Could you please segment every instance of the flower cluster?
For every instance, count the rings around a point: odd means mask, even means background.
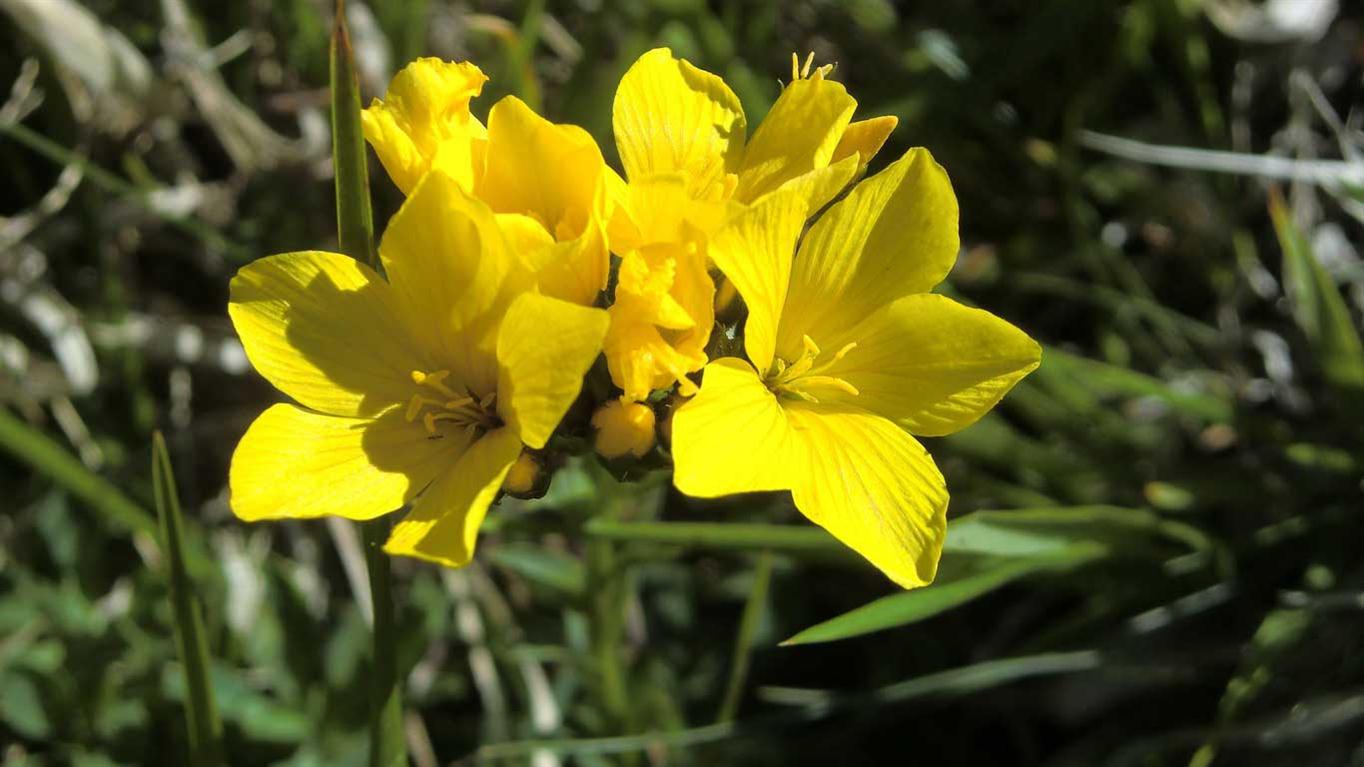
[[[853,121],[857,103],[824,67],[794,59],[791,80],[751,136],[741,103],[722,79],[660,48],[642,55],[624,76],[614,98],[613,127],[624,176],[613,170],[585,130],[547,121],[514,96],[496,102],[483,123],[470,111],[487,78],[473,64],[421,59],[409,64],[363,115],[364,134],[406,201],[387,226],[378,249],[383,274],[333,252],[298,252],[268,257],[243,268],[231,284],[230,316],[257,371],[299,404],[273,405],[252,424],[234,454],[230,480],[232,509],[246,520],[337,515],[363,521],[409,505],[385,550],[454,566],[470,561],[480,523],[500,492],[533,493],[570,440],[550,441],[581,411],[600,454],[616,463],[658,454],[672,459],[677,489],[700,498],[756,491],[789,491],[798,509],[904,587],[931,582],[944,538],[948,491],[932,459],[913,435],[942,436],[973,423],[1040,362],[1040,349],[1026,334],[992,315],[929,292],[946,276],[959,250],[957,202],[945,172],[924,149],[912,149],[869,178],[862,175],[897,123],[892,116]],[[610,387],[607,401],[573,406]]]

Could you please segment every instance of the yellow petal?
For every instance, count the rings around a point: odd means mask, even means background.
[[[601,223],[593,219],[582,234],[574,239],[550,245],[541,259],[541,266],[536,272],[536,281],[541,293],[583,306],[591,306],[607,285],[610,263],[605,232]]]
[[[358,520],[370,519],[399,509],[455,461],[463,447],[455,439],[432,440],[420,425],[407,422],[400,410],[392,410],[377,419],[360,419],[318,414],[292,405],[281,404],[270,407],[252,423],[233,454],[230,471],[230,506],[237,516],[247,521],[335,515]]]
[[[851,327],[885,304],[901,296],[929,291],[948,273],[959,248],[957,202],[946,174],[925,149],[918,148],[860,184],[819,218],[803,240],[793,267],[791,286],[778,341],[778,355],[791,360],[800,353],[803,336],[808,334],[827,347],[827,338]]]
[[[480,93],[487,78],[474,64],[447,62],[434,58],[420,58],[408,65],[393,78],[383,100],[376,99],[362,113],[363,132],[396,185],[405,193],[411,192],[447,142],[461,145],[450,154],[449,167],[465,189],[470,189],[473,182],[470,144],[484,135],[483,126],[469,113],[469,101]]]
[[[497,321],[513,294],[524,289],[528,270],[507,248],[496,219],[485,204],[462,191],[455,179],[439,167],[428,173],[391,220],[378,249],[389,279],[406,312],[411,333],[438,369],[451,369],[451,386],[457,390],[466,388],[481,395],[492,392],[496,381],[495,341]]]
[[[708,272],[704,254],[676,243],[648,247],[626,253],[621,262],[613,303],[609,310],[611,321],[604,346],[612,381],[624,391],[627,399],[642,400],[652,389],[665,388],[676,382],[684,394],[695,389],[687,374],[703,367],[707,359],[704,350],[714,323],[714,284]]]
[[[532,294],[524,294],[513,302],[501,324],[497,345],[497,355],[500,367],[498,386],[498,409],[500,415],[525,444],[536,449],[543,447],[580,391],[584,376],[599,354],[608,323],[607,314],[604,310],[587,308],[558,299]]]
[[[806,200],[796,191],[782,190],[765,197],[724,226],[709,243],[708,254],[720,270],[738,290],[748,309],[744,335],[746,352],[758,370],[765,373],[772,365],[779,318],[784,305],[796,243],[807,217]]]
[[[784,407],[792,429],[806,449],[806,470],[792,475],[794,503],[800,511],[870,562],[905,589],[925,585],[933,580],[946,531],[946,511],[948,496],[943,478],[923,446],[890,421],[862,411],[836,409],[796,401]]]
[[[856,396],[834,391],[820,401],[839,401],[891,418],[913,434],[939,437],[969,426],[991,409],[1021,379],[1040,365],[1041,347],[1017,327],[983,310],[966,307],[942,295],[918,294],[901,298],[872,315],[844,338],[830,339],[834,348],[852,339],[858,344],[825,373],[848,381],[859,391]]]
[[[844,190],[857,175],[860,169],[857,156],[850,156],[836,161],[829,165],[812,171],[787,182],[780,187],[780,191],[792,191],[805,199],[810,215],[814,215]]]
[[[898,123],[898,118],[894,116],[880,116],[850,123],[842,135],[834,151],[831,162],[835,162],[856,154],[859,158],[859,167],[864,168],[879,151]]]
[[[739,171],[735,198],[744,202],[751,202],[794,178],[828,165],[836,147],[856,107],[856,103],[841,84],[818,76],[792,81],[783,91],[747,145]]]
[[[689,394],[696,387],[687,377],[688,373],[700,369],[705,365],[704,342],[699,344],[689,343],[682,347],[677,346],[654,324],[613,306],[609,309],[610,325],[603,346],[612,382],[624,391],[624,398],[630,401],[641,401],[648,397],[652,390],[666,388],[676,383],[682,393]]]
[[[588,223],[604,214],[602,176],[605,165],[600,151],[590,135],[576,126],[554,124],[539,116],[519,99],[509,96],[497,102],[489,113],[486,168],[476,187],[476,194],[498,213],[521,213],[536,218],[559,241],[572,239],[582,234]]]
[[[311,251],[271,256],[242,268],[231,282],[228,312],[251,362],[262,375],[284,393],[312,409],[336,415],[373,415],[410,397],[410,371],[428,364],[427,358],[410,339],[397,296],[385,282],[369,268],[344,255]]]
[[[672,449],[675,469],[674,483],[681,492],[698,497],[717,497],[736,493],[790,489],[796,477],[804,472],[805,452],[803,445],[797,442],[783,409],[749,364],[736,358],[723,358],[706,365],[699,393],[674,412],[672,429]]]
[[[472,559],[478,530],[508,471],[521,452],[521,442],[511,428],[499,428],[476,439],[453,466],[448,469],[417,499],[410,513],[395,526],[384,548],[386,553],[413,557],[452,567],[466,565]]]
[[[746,126],[740,101],[720,78],[674,57],[668,48],[658,48],[645,53],[627,70],[616,92],[613,109],[613,128],[619,153],[628,179],[633,180],[657,173],[681,173],[687,178],[690,195],[700,198],[719,195],[726,175],[734,170],[742,152]]]

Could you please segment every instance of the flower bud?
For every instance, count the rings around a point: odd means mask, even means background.
[[[616,399],[604,404],[593,415],[592,424],[596,430],[594,446],[598,453],[609,460],[626,456],[642,457],[655,445],[655,416],[653,410],[645,404]]]
[[[527,451],[523,451],[509,469],[502,485],[502,490],[515,497],[528,497],[534,495],[538,487],[542,471],[541,463]]]

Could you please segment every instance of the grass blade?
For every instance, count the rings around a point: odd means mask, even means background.
[[[182,536],[182,517],[171,463],[161,434],[157,431],[153,436],[152,473],[155,503],[161,527],[176,639],[186,683],[186,712],[190,750],[190,763],[196,765],[217,765],[222,763],[221,752],[222,725],[218,715],[209,675],[210,661],[199,602],[186,566]]]
[[[331,99],[331,124],[333,135],[333,160],[335,177],[338,235],[341,251],[372,267],[376,266],[376,257],[373,246],[373,222],[369,194],[366,147],[361,126],[361,105],[358,79],[345,14],[344,0],[337,1],[330,51]]]
[[[738,711],[751,660],[752,648],[767,600],[774,557],[770,552],[765,552],[759,557],[753,576],[753,583],[740,622],[732,656],[730,674],[717,719],[719,723],[733,721]]]
[[[1285,286],[1293,316],[1315,348],[1323,375],[1332,387],[1353,400],[1364,396],[1364,346],[1350,316],[1350,312],[1337,287],[1312,253],[1310,243],[1293,222],[1280,193],[1272,187],[1269,200],[1269,212],[1283,252],[1283,270]]]
[[[1037,569],[1038,565],[1025,562],[1011,562],[1004,565],[949,582],[938,582],[924,588],[896,593],[879,599],[806,629],[780,643],[783,647],[837,641],[909,624],[928,618],[989,593]]]

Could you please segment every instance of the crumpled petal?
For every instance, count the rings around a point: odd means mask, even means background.
[[[405,193],[410,193],[434,162],[439,153],[446,153],[443,163],[466,191],[472,188],[475,151],[471,146],[486,134],[482,124],[469,113],[469,101],[480,93],[487,78],[477,66],[467,62],[448,62],[435,58],[419,58],[406,66],[393,78],[383,100],[376,99],[361,114],[362,130],[392,180]]]
[[[625,254],[621,261],[613,304],[608,310],[611,321],[604,344],[610,374],[614,383],[624,391],[627,399],[637,401],[646,398],[651,390],[678,384],[681,392],[687,395],[696,388],[686,375],[700,369],[706,364],[705,348],[714,322],[714,284],[707,270],[704,255],[693,247],[673,244],[650,246]]]

